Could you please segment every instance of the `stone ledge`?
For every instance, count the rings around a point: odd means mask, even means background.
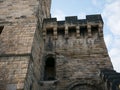
[[[32,54],[30,53],[26,53],[22,54],[0,54],[0,57],[6,57],[17,56],[15,57],[20,56],[30,56]]]
[[[38,83],[42,86],[48,84],[53,85],[51,84],[55,84],[60,80],[51,80],[49,81],[39,81]]]

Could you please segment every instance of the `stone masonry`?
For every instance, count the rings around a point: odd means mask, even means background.
[[[51,1],[49,0],[0,0],[0,90],[30,90],[33,79],[35,83],[38,82],[34,80],[34,75],[32,78],[33,72],[34,66],[33,66],[36,62],[34,64],[31,51],[33,43],[34,41],[35,46],[38,45],[37,49],[38,48],[40,48],[37,40],[37,43],[34,39],[34,34],[36,33],[37,35],[41,28],[43,19],[50,16],[50,6]],[[33,90],[37,90],[39,89],[35,89]],[[39,26],[39,31],[38,29]],[[36,35],[35,38],[36,40]]]
[[[77,19],[77,16],[67,17],[66,16],[65,21],[59,21],[58,22],[56,18],[50,18],[44,19],[43,25],[43,29],[44,49],[44,57],[41,63],[43,63],[42,66],[44,67],[42,71],[43,76],[40,83],[41,83],[41,90],[50,90],[48,89],[55,90],[104,90],[103,87],[102,83],[100,80],[99,75],[99,71],[104,68],[108,69],[112,69],[113,68],[108,55],[103,36],[103,21],[101,15],[97,14],[99,15],[88,15],[87,14],[86,19]]]
[[[0,0],[0,90],[114,90],[113,87],[119,90],[120,82],[118,79],[120,75],[114,71],[110,60],[104,40],[103,29],[104,24],[102,18],[100,14],[94,15],[87,15],[85,19],[78,19],[77,16],[66,17],[64,21],[59,21],[55,18],[51,18],[50,15],[51,0]]]

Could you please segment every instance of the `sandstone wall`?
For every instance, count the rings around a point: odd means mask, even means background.
[[[42,42],[39,40],[37,39],[41,39],[40,32],[42,25],[43,18],[50,17],[50,12],[51,0],[19,0],[21,1],[15,0],[0,0],[0,60],[1,70],[4,71],[4,69],[10,71],[6,74],[8,79],[2,80],[6,82],[5,83],[0,85],[2,85],[1,88],[6,88],[7,86],[7,90],[29,90],[35,85],[39,86],[38,85],[38,79],[37,77],[36,79],[36,74],[38,78],[39,77],[40,70],[39,69],[39,58],[41,58],[41,48]],[[35,86],[33,89],[33,90],[37,90],[40,88]],[[2,33],[1,31],[1,27],[3,27]],[[26,67],[25,68],[24,62],[26,63]],[[32,44],[33,46],[33,51],[32,48]],[[34,36],[35,33],[35,38]],[[6,77],[1,77],[4,78]],[[32,82],[34,81],[35,83]]]
[[[36,25],[37,21],[35,16],[36,16],[37,9],[38,7],[38,0],[19,0],[21,1],[15,0],[2,0],[0,3],[0,10],[1,8],[0,15],[0,26],[4,26],[4,28],[0,36],[0,54],[16,54],[29,53],[31,52],[31,48],[33,40],[34,33],[36,28]]]
[[[30,60],[30,56],[8,56],[6,57],[0,57],[0,70],[2,77],[1,75],[1,80],[2,80],[4,81],[0,81],[0,83],[5,83],[6,86],[6,90],[14,90],[23,89],[24,87],[24,82],[26,77],[28,65]],[[1,87],[0,89],[1,90]]]
[[[43,73],[42,70],[43,72],[42,68],[43,70],[42,60],[44,52],[43,53],[44,47],[44,42],[43,44],[44,40],[43,42],[42,31],[43,19],[47,17],[50,17],[50,12],[51,0],[40,0],[39,2],[38,11],[36,16],[37,18],[37,22],[36,29],[33,41],[32,50],[31,52],[32,56],[32,60],[29,65],[28,73],[27,78],[25,83],[26,85],[24,86],[27,86],[31,88],[31,90],[39,90],[40,88],[40,83],[39,83],[41,79],[43,74],[41,73]],[[28,88],[25,88],[25,90],[28,90]]]
[[[86,16],[86,19],[78,20],[76,16],[70,17],[66,17],[65,21],[57,21],[56,18],[49,18],[44,20],[43,35],[45,49],[44,54],[46,57],[43,58],[43,66],[45,69],[46,60],[49,56],[54,58],[55,60],[55,71],[56,75],[54,81],[53,79],[49,80],[50,79],[42,81],[43,87],[41,84],[41,87],[45,90],[47,90],[47,88],[52,88],[52,90],[97,90],[101,90],[102,84],[101,80],[99,78],[99,73],[100,69],[104,68],[105,69],[113,69],[107,50],[104,40],[103,33],[103,22],[101,16],[102,15],[90,15]],[[46,72],[44,68],[42,72]],[[48,74],[52,71],[48,70]],[[50,77],[51,79],[51,76],[47,76]]]

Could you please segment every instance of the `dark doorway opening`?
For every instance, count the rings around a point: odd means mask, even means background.
[[[44,77],[45,82],[46,81],[55,80],[55,59],[52,57],[48,57],[45,62],[45,66]]]

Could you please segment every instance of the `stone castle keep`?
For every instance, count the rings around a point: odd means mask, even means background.
[[[0,0],[0,90],[120,90],[120,74],[114,71],[109,57],[106,46],[104,41],[103,28],[104,23],[100,14],[94,15],[86,15],[86,19],[78,19],[77,16],[71,16],[65,17],[65,21],[59,21],[55,18],[51,18],[50,15],[51,0]]]

